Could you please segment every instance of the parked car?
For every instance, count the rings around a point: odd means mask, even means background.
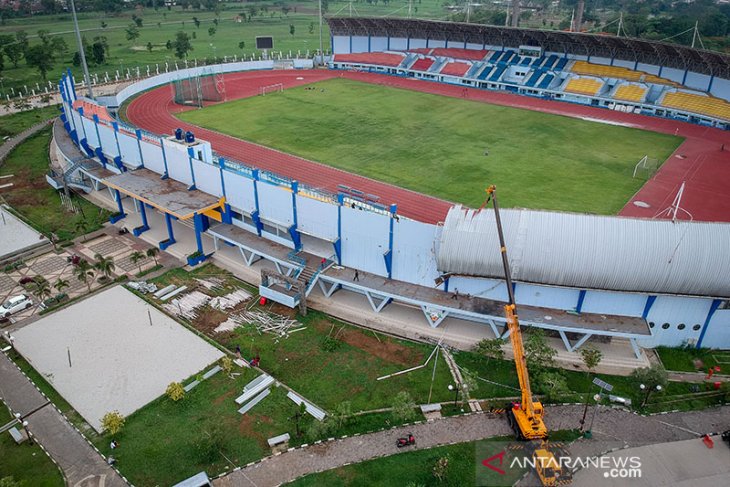
[[[10,298],[1,305],[0,306],[0,316],[7,318],[11,315],[23,310],[29,308],[33,305],[32,299],[26,295],[18,295]]]

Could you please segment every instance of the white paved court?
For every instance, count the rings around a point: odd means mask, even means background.
[[[29,247],[42,243],[47,242],[47,239],[4,208],[0,205],[0,258],[7,255],[17,252]],[[0,179],[0,185],[7,184],[5,179]]]
[[[107,411],[116,410],[127,416],[162,394],[170,382],[180,381],[197,373],[223,356],[221,352],[120,285],[110,289],[46,317],[13,333],[16,347],[73,407],[98,431],[102,417]],[[70,351],[71,365],[68,357]]]

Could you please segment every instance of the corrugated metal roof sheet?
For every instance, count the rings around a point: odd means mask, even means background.
[[[722,297],[730,297],[730,224],[640,219],[528,210],[505,210],[501,212],[513,280],[579,288]],[[504,278],[493,210],[478,211],[455,206],[448,213],[440,239],[437,260],[439,272],[445,273]]]

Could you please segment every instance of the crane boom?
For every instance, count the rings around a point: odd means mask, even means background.
[[[543,411],[542,404],[538,402],[533,402],[532,394],[520,327],[516,310],[516,305],[511,275],[496,193],[496,187],[492,185],[487,188],[487,192],[493,203],[500,246],[500,252],[504,270],[509,302],[504,307],[510,339],[513,350],[514,359],[521,392],[521,404],[511,409],[520,435],[526,439],[541,439],[547,437],[547,430],[542,419]]]

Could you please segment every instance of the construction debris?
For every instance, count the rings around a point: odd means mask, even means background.
[[[207,304],[211,299],[211,297],[199,291],[193,291],[179,297],[164,305],[163,308],[172,314],[192,320],[197,317],[197,309]]]
[[[168,293],[161,296],[160,299],[163,303],[167,301],[173,297],[181,293],[186,290],[187,290],[187,286],[182,286]]]
[[[211,277],[207,279],[194,278],[200,285],[204,287],[208,290],[215,290],[222,289],[224,282],[222,279],[215,277]]]
[[[220,310],[227,310],[233,308],[242,302],[249,300],[252,296],[249,292],[243,289],[239,289],[222,297],[214,297],[209,303],[210,307]]]
[[[239,326],[250,324],[256,327],[259,333],[267,333],[275,335],[279,337],[287,337],[291,333],[306,329],[297,321],[275,314],[259,311],[253,311],[247,310],[231,316],[214,330],[216,332],[230,331]]]
[[[128,287],[141,293],[141,294],[154,293],[158,291],[157,285],[150,283],[145,282],[147,281],[131,281],[127,283]]]

